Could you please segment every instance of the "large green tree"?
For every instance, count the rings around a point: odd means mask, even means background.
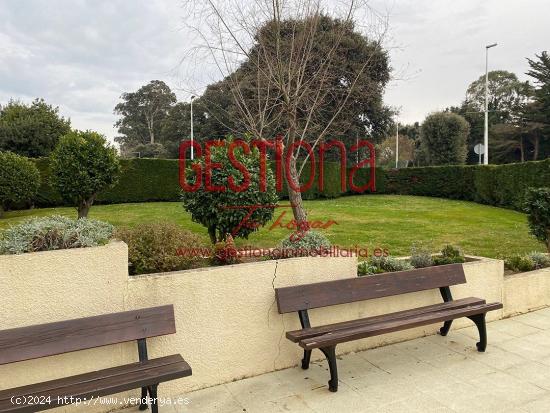
[[[421,145],[427,161],[429,165],[461,164],[465,162],[467,149],[466,142],[469,131],[469,124],[463,117],[454,113],[444,112],[438,112],[428,115],[421,127]]]
[[[538,159],[550,156],[550,56],[547,51],[543,51],[540,55],[536,55],[536,59],[527,59],[530,69],[526,74],[534,79],[535,83],[535,87],[533,95],[533,100],[528,110],[524,112],[524,120],[528,128],[532,131],[533,139],[533,159]]]
[[[502,70],[488,72],[488,90],[489,130],[489,153],[491,163],[501,163],[512,162],[525,159],[527,153],[532,146],[530,129],[525,123],[524,116],[527,110],[532,94],[532,88],[528,82],[520,81],[514,73]],[[475,145],[484,141],[485,81],[485,75],[483,75],[469,85],[465,100],[460,107],[451,107],[448,111],[459,114],[465,118],[471,126],[468,138],[468,163],[478,163],[478,157],[473,150]]]
[[[36,99],[29,105],[12,100],[5,106],[0,106],[0,150],[10,151],[28,157],[35,157],[48,156],[62,136],[70,131],[70,120],[66,119],[59,115],[59,109],[48,104],[43,99]]]
[[[165,82],[158,80],[154,80],[140,88],[135,92],[124,93],[121,97],[122,101],[115,106],[114,113],[121,117],[115,124],[118,129],[119,136],[114,139],[121,145],[121,149],[124,154],[131,152],[136,145],[143,144],[152,144],[162,142],[162,126],[163,122],[168,115],[171,108],[176,103],[176,96]]]

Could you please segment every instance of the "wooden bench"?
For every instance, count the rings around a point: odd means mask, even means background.
[[[487,312],[503,308],[501,303],[486,304],[485,300],[473,297],[453,300],[449,286],[466,283],[462,264],[453,264],[408,271],[286,287],[276,289],[276,298],[279,314],[297,312],[303,329],[286,332],[286,337],[293,342],[298,343],[304,350],[302,369],[308,369],[312,350],[317,348],[323,352],[327,359],[331,377],[328,388],[335,393],[338,388],[338,379],[335,349],[337,344],[397,331],[442,322],[444,323],[440,330],[440,335],[447,335],[453,319],[466,317],[473,321],[478,328],[480,339],[476,346],[479,352],[485,351],[487,343],[485,316]],[[308,313],[309,309],[324,307],[433,289],[439,288],[443,303],[376,316],[315,327],[311,327]]]
[[[93,398],[141,388],[141,399],[140,410],[148,409],[148,400],[154,413],[158,412],[157,387],[160,383],[192,375],[192,370],[180,355],[174,355],[148,360],[146,338],[176,333],[173,305],[162,306],[31,326],[0,331],[0,365],[55,355],[137,340],[139,362],[49,381],[0,391],[0,412],[37,412],[68,404],[79,403]]]

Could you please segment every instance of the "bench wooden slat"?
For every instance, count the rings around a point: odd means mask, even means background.
[[[466,280],[462,264],[452,264],[393,273],[390,275],[384,274],[309,284],[286,287],[276,289],[276,298],[279,314],[360,301],[432,289],[465,283]]]
[[[179,356],[172,356],[153,360],[147,362],[135,363],[127,365],[57,380],[36,385],[37,391],[32,389],[33,385],[23,387],[29,389],[28,393],[39,398],[42,396],[51,397],[51,404],[29,406],[13,405],[9,398],[0,401],[0,411],[7,412],[30,413],[50,409],[55,406],[64,405],[63,400],[57,399],[71,396],[86,399],[113,394],[187,376],[191,375],[191,367]],[[22,393],[19,389],[7,390],[12,392]],[[95,373],[96,379],[91,379]]]
[[[299,342],[300,346],[307,350],[335,345],[341,343],[393,332],[455,319],[461,317],[465,317],[503,308],[502,303],[491,303],[471,306],[464,308],[445,310],[403,318],[395,320],[383,321],[374,324],[342,330],[326,334],[305,339]]]
[[[81,374],[69,377],[43,382],[0,391],[0,400],[9,399],[13,396],[19,396],[28,395],[45,392],[69,386],[73,386],[76,383],[81,383],[98,380],[121,375],[131,372],[135,372],[159,367],[184,361],[181,355],[180,354],[153,359],[143,362],[138,362],[91,372]]]
[[[485,300],[474,297],[470,297],[452,301],[391,313],[337,323],[286,332],[286,337],[291,341],[296,343],[304,339],[322,335],[327,333],[381,322],[386,321],[395,320],[442,310],[463,308],[474,305],[485,304]]]
[[[0,331],[0,365],[20,361],[32,359],[103,346],[163,335],[176,333],[173,306],[171,305],[162,306],[70,320],[5,330]]]

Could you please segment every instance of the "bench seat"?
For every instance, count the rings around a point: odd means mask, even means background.
[[[286,338],[295,343],[299,343],[301,340],[337,331],[387,320],[399,319],[421,314],[432,311],[455,308],[462,308],[470,305],[485,304],[485,300],[473,297],[460,299],[449,302],[445,302],[418,308],[412,309],[354,320],[319,326],[286,332]]]
[[[485,304],[481,299],[481,302],[473,304],[465,304],[458,306],[444,305],[452,303],[447,303],[415,309],[415,310],[408,312],[391,313],[384,316],[368,318],[358,320],[354,323],[345,327],[337,327],[320,335],[311,336],[300,339],[299,344],[301,347],[307,350],[324,347],[369,337],[441,322],[474,315],[502,308],[502,303]]]
[[[68,403],[63,403],[63,399],[72,397],[84,400],[134,389],[188,376],[192,374],[191,368],[180,355],[174,355],[125,365],[40,383],[0,391],[0,412],[33,412],[45,410]],[[50,396],[50,402],[40,405],[25,405],[12,403],[11,397],[34,397],[39,400]]]

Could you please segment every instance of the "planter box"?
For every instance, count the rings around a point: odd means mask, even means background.
[[[550,305],[550,267],[537,270],[504,276],[504,296],[503,300],[504,308],[504,316],[507,317],[539,309]]]
[[[163,384],[160,391],[163,397],[179,395],[189,391],[297,365],[302,355],[299,347],[285,339],[285,332],[299,327],[297,314],[278,315],[273,288],[291,285],[356,277],[356,258],[331,258],[309,257],[205,268],[176,272],[128,277],[127,246],[119,241],[102,247],[36,253],[14,256],[0,256],[0,286],[4,292],[1,326],[7,328],[165,304],[174,304],[178,334],[149,340],[150,357],[180,353],[193,367],[193,376]],[[0,367],[0,389],[130,362],[138,360],[135,342],[122,345],[57,356]],[[397,297],[391,297],[310,311],[311,324],[316,325],[364,317],[441,302],[439,291],[426,291]],[[453,297],[479,296],[491,301],[502,301],[504,292],[503,261],[474,257],[464,267],[468,284],[452,287]],[[362,350],[435,333],[439,324],[352,342],[337,347],[339,353]],[[516,300],[508,299],[508,312],[520,311]],[[490,320],[502,317],[502,311],[490,312]],[[458,327],[472,324],[467,320],[460,320],[453,325]],[[321,353],[316,351],[313,360],[322,358]]]

